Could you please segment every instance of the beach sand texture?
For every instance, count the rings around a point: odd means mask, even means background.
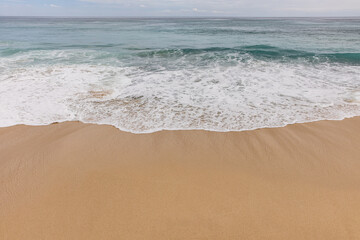
[[[8,240],[41,239],[142,239],[217,239],[360,239],[360,117],[338,121],[325,121],[291,125],[281,128],[225,133],[202,131],[163,131],[150,134],[134,134],[123,132],[111,126],[68,122],[43,126],[26,126],[22,125],[0,129],[0,239]]]

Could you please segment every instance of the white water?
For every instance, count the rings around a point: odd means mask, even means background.
[[[204,129],[218,131],[235,131],[268,127],[276,127],[297,122],[306,122],[327,119],[340,119],[360,115],[360,66],[323,63],[265,61],[248,57],[246,61],[238,61],[234,64],[226,66],[215,61],[211,64],[204,67],[193,67],[189,64],[183,68],[160,68],[156,71],[149,71],[139,67],[102,63],[95,64],[83,63],[71,63],[71,58],[92,57],[95,52],[53,50],[53,51],[35,51],[0,59],[0,126],[8,126],[19,124],[40,125],[55,122],[78,120],[85,122],[113,125],[119,129],[137,133],[158,131],[164,129]],[[67,58],[67,63],[56,62],[52,64],[32,64],[38,54],[42,61]]]

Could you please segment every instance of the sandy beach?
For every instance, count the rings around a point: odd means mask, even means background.
[[[111,126],[68,122],[42,126],[26,126],[22,125],[0,129],[0,238],[5,240],[26,239],[155,239],[305,239],[360,239],[360,117],[338,121],[325,121],[291,125],[281,128],[225,133],[202,131],[165,131],[148,134],[134,134],[123,132]]]

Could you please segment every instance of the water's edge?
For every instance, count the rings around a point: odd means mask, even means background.
[[[172,129],[160,129],[152,131],[144,132],[136,132],[122,129],[113,125],[109,124],[104,124],[91,122],[87,122],[79,120],[70,120],[55,122],[44,124],[24,124],[18,123],[13,125],[5,126],[1,126],[0,129],[9,128],[19,126],[37,127],[48,126],[56,124],[75,123],[79,123],[88,125],[103,126],[108,126],[113,128],[119,131],[137,135],[153,134],[153,133],[173,131],[202,131],[220,133],[235,133],[253,131],[264,129],[275,129],[282,128],[294,125],[298,125],[314,123],[328,121],[341,121],[349,119],[360,118],[360,115],[351,116],[338,119],[324,119],[309,121],[289,123],[282,126],[278,126],[264,127],[250,129],[234,130],[217,130],[201,128],[187,129],[174,128]]]

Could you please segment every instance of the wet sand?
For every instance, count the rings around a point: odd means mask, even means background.
[[[133,134],[120,131],[114,127],[70,122],[41,126],[17,126],[0,129],[0,239],[53,239],[152,239],[156,240],[183,239],[326,239],[360,239],[360,117],[339,121],[326,121],[291,125],[283,128],[263,129],[250,131],[222,133],[203,131],[165,131],[149,134]]]

